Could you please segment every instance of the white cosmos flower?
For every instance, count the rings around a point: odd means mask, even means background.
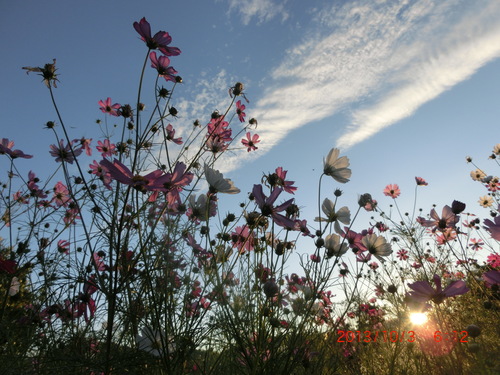
[[[19,293],[20,289],[20,283],[18,278],[17,277],[13,277],[11,283],[9,290],[9,296],[13,296]]]
[[[240,192],[240,189],[234,186],[234,183],[229,179],[225,179],[221,173],[217,170],[211,169],[206,163],[204,166],[205,177],[211,189],[215,190],[217,192],[229,194],[236,194]]]
[[[340,236],[336,234],[330,234],[325,237],[325,241],[324,245],[327,250],[327,256],[330,258],[334,256],[338,257],[346,253],[348,249],[348,247],[347,243],[343,242],[342,241]]]
[[[349,208],[345,206],[340,208],[338,211],[335,211],[335,203],[329,199],[325,198],[322,205],[322,210],[326,217],[327,218],[320,217],[316,217],[314,221],[325,222],[334,222],[335,229],[339,234],[341,231],[340,226],[339,222],[340,222],[346,225],[350,225],[350,212]]]
[[[324,162],[324,174],[330,176],[340,183],[344,183],[348,182],[351,176],[352,172],[348,167],[350,164],[349,159],[345,156],[339,158],[339,149],[333,148],[328,154]]]
[[[386,240],[383,236],[378,236],[375,234],[370,234],[363,237],[362,240],[363,245],[366,247],[370,254],[374,255],[376,258],[382,262],[385,261],[380,257],[390,255],[392,252],[391,246]]]
[[[161,356],[163,349],[163,343],[168,344],[168,352],[171,353],[176,350],[175,344],[164,335],[163,334],[163,338],[159,330],[153,331],[150,327],[145,327],[141,329],[141,333],[136,336],[136,342],[139,349],[147,352],[157,357]]]

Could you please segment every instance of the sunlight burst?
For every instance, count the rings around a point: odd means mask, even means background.
[[[420,325],[424,324],[428,319],[425,313],[411,313],[410,316],[410,320],[413,324]]]

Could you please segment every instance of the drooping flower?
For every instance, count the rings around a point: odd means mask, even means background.
[[[74,139],[73,142],[74,144],[79,143],[80,143],[81,148],[83,151],[84,149],[87,156],[91,156],[92,154],[92,149],[90,146],[92,139],[88,139],[83,137],[80,139]]]
[[[436,289],[433,288],[428,281],[418,281],[407,285],[413,290],[409,293],[410,297],[419,302],[433,301],[434,303],[439,304],[443,302],[445,298],[464,294],[468,292],[469,290],[463,280],[458,280],[452,281],[443,291],[441,283],[441,279],[438,275],[434,275],[433,279]]]
[[[322,210],[326,217],[327,218],[320,217],[316,217],[314,221],[323,222],[334,223],[335,229],[337,233],[341,233],[340,225],[339,222],[340,222],[346,225],[350,225],[350,212],[349,208],[345,206],[341,208],[337,211],[335,211],[335,203],[329,199],[325,198],[322,205]]]
[[[205,177],[209,185],[211,193],[217,193],[217,192],[229,194],[236,194],[240,192],[239,188],[235,187],[233,181],[230,179],[225,179],[221,173],[217,170],[210,168],[206,163],[204,166]]]
[[[176,56],[181,53],[180,49],[176,47],[170,47],[167,45],[171,43],[172,39],[168,32],[162,31],[158,31],[152,38],[151,33],[151,28],[149,24],[144,17],[138,22],[134,22],[133,26],[139,34],[141,38],[146,44],[149,49],[159,49],[164,55],[169,56]]]
[[[460,214],[461,213],[465,210],[466,206],[466,204],[462,202],[455,200],[452,202],[451,209],[452,213],[456,215]]]
[[[330,234],[325,237],[325,241],[324,245],[327,250],[327,256],[330,258],[334,256],[339,257],[347,252],[348,248],[348,245],[345,240],[341,240],[341,237],[337,234]]]
[[[373,255],[382,262],[384,262],[382,257],[390,255],[392,252],[391,246],[386,240],[383,236],[378,236],[375,234],[368,234],[362,238],[362,242],[365,247],[369,253]]]
[[[241,103],[241,99],[236,102],[236,112],[241,123],[245,122],[245,117],[246,115],[244,111],[246,108],[246,106]]]
[[[100,110],[104,113],[106,113],[113,116],[118,117],[120,116],[119,110],[121,107],[121,105],[117,103],[113,104],[110,97],[108,97],[105,101],[101,100],[97,103],[100,105]]]
[[[156,52],[152,51],[150,54],[151,66],[157,70],[159,76],[163,77],[167,81],[171,81],[175,82],[176,78],[176,74],[178,73],[174,68],[170,66],[170,60],[167,56],[163,56],[157,57]]]
[[[352,174],[351,169],[347,168],[350,164],[349,159],[345,156],[339,158],[340,149],[333,148],[328,154],[324,162],[324,174],[330,176],[340,183],[347,183]]]
[[[391,197],[394,199],[398,197],[401,193],[401,192],[398,185],[396,184],[390,184],[385,187],[384,192],[383,190],[384,195]]]
[[[425,179],[424,179],[420,177],[415,177],[415,179],[417,186],[427,186],[428,184]]]
[[[253,135],[253,137],[250,132],[247,132],[246,135],[247,138],[242,139],[241,142],[246,148],[247,146],[247,152],[254,151],[258,149],[255,145],[260,142],[258,133]]]
[[[166,128],[167,136],[166,135],[166,140],[173,142],[179,145],[183,143],[182,141],[182,137],[174,138],[175,136],[175,130],[171,124],[168,124]]]
[[[276,207],[273,206],[276,200],[283,190],[281,188],[277,188],[273,189],[269,197],[266,197],[263,192],[263,187],[259,184],[254,186],[252,192],[256,202],[260,209],[263,216],[271,216],[276,224],[285,228],[293,229],[295,225],[294,221],[279,213],[285,211],[287,207],[293,203],[293,198],[287,201]]]
[[[53,59],[53,64],[49,63],[45,64],[43,68],[39,67],[24,67],[21,69],[27,70],[27,75],[31,72],[38,72],[42,74],[38,74],[43,77],[43,81],[48,88],[50,88],[52,84],[56,89],[57,87],[56,82],[58,82],[56,71],[58,69],[55,67],[56,59]]]
[[[6,138],[2,138],[0,142],[0,155],[5,154],[9,155],[12,159],[21,158],[29,159],[33,157],[34,156],[30,155],[24,154],[24,152],[20,150],[12,150],[12,149],[14,145],[14,141],[10,141],[10,140]]]
[[[228,142],[232,140],[231,136],[232,134],[232,130],[229,126],[228,122],[224,120],[224,116],[219,116],[211,119],[210,123],[207,124],[207,130],[205,148],[209,150],[215,154],[226,150],[228,146]]]

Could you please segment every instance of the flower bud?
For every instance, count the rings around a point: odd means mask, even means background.
[[[266,296],[266,297],[271,298],[277,295],[279,291],[279,287],[278,286],[274,280],[268,280],[264,283],[263,288],[263,290]]]

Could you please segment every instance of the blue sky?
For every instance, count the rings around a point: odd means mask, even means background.
[[[289,178],[296,181],[299,189],[296,195],[299,205],[311,208],[305,210],[307,217],[317,216],[313,213],[323,158],[334,145],[350,158],[353,175],[350,183],[341,187],[329,180],[323,188],[324,195],[331,197],[336,186],[345,191],[341,204],[355,208],[358,193],[370,192],[384,206],[391,202],[381,194],[386,184],[398,182],[403,192],[399,202],[405,211],[413,206],[414,176],[424,177],[430,184],[419,191],[419,206],[427,212],[431,204],[444,205],[455,199],[466,201],[472,211],[481,211],[476,200],[486,193],[467,176],[472,168],[464,162],[468,154],[486,168],[493,168],[487,157],[496,143],[500,116],[500,2],[495,0],[335,1],[249,0],[159,1],[80,1],[52,1],[2,2],[0,16],[2,55],[0,106],[2,113],[1,137],[14,139],[17,147],[38,157],[24,163],[35,170],[53,162],[48,155],[48,144],[55,143],[52,134],[42,128],[45,121],[56,119],[47,91],[36,76],[26,76],[21,66],[41,66],[56,57],[61,80],[55,96],[74,137],[97,137],[95,120],[102,117],[96,102],[109,96],[114,102],[133,103],[146,50],[131,24],[146,16],[154,31],[165,30],[173,37],[172,45],[181,48],[182,54],[171,61],[184,80],[172,104],[180,111],[180,118],[172,124],[180,128],[198,118],[205,123],[213,109],[223,110],[230,101],[226,91],[237,81],[244,82],[248,99],[247,116],[258,118],[261,140],[258,152],[226,158],[220,166],[244,193],[261,180],[262,172],[271,172],[280,165],[289,171]],[[154,81],[153,71],[149,69],[146,83],[151,88]]]

